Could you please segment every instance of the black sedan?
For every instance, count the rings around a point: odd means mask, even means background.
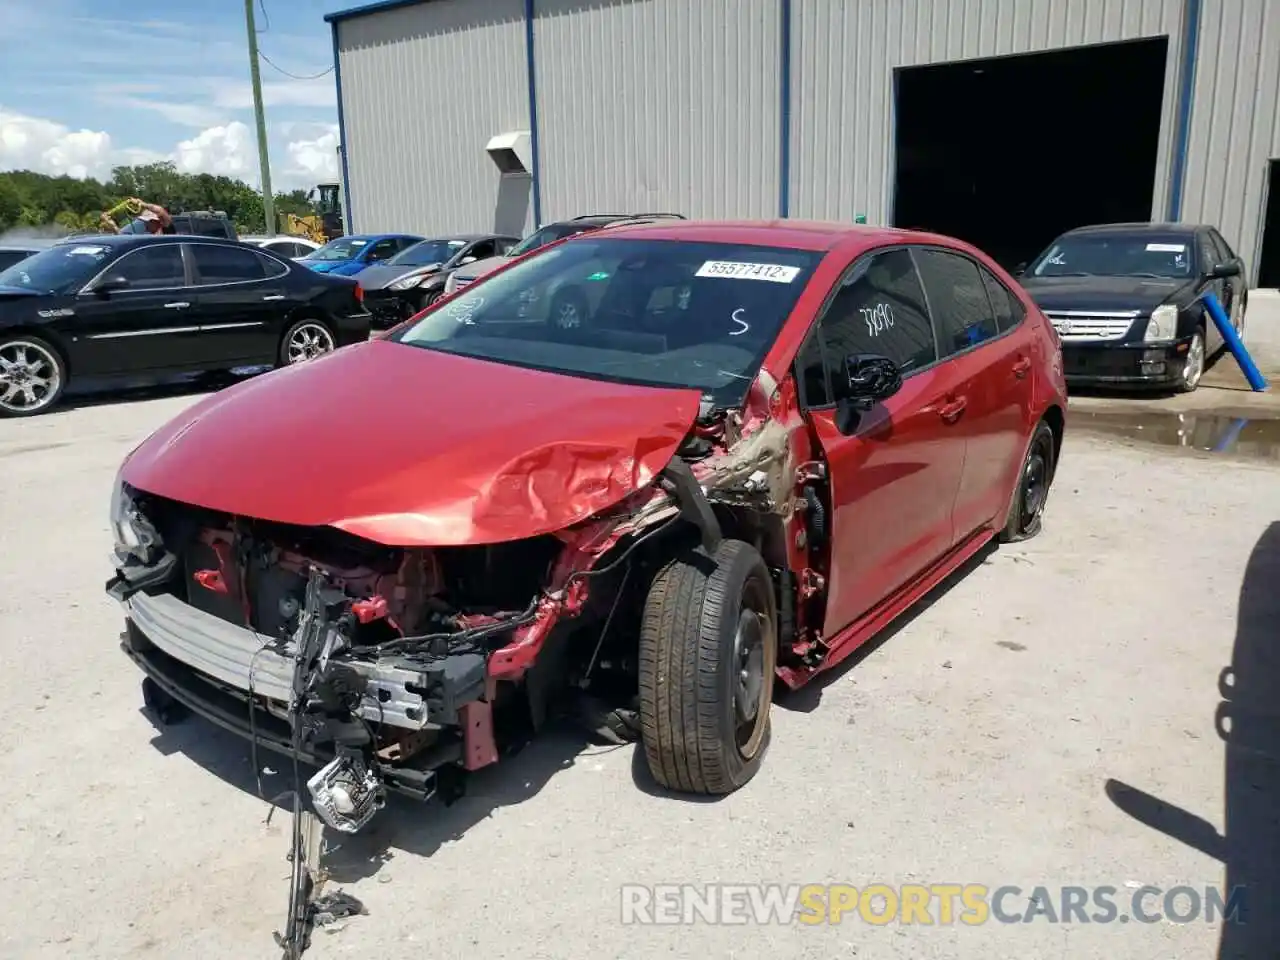
[[[112,235],[63,241],[0,272],[0,416],[32,416],[53,408],[74,379],[77,387],[106,386],[125,379],[298,363],[369,337],[371,323],[356,279],[321,275],[286,259],[238,242],[190,236]]]
[[[385,329],[396,325],[441,297],[449,277],[456,268],[487,258],[501,255],[520,242],[518,237],[490,234],[460,234],[423,240],[384,262],[365,268],[359,276],[375,326]]]
[[[1130,223],[1081,227],[1063,234],[1019,274],[1019,280],[1054,325],[1062,342],[1065,372],[1069,384],[1150,386],[1188,392],[1197,388],[1208,360],[1225,345],[1201,298],[1210,290],[1217,296],[1238,334],[1243,337],[1248,288],[1244,265],[1216,228],[1206,225],[1163,223]]]

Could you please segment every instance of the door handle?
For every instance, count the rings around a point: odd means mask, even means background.
[[[964,411],[967,405],[967,400],[963,397],[959,397],[937,408],[938,415],[947,423],[954,423],[961,415]]]
[[[184,309],[190,306],[190,302],[181,301],[166,303],[162,306],[167,309]]]
[[[281,301],[287,298],[283,295],[267,295],[262,298],[264,302],[265,301]]]
[[[1025,377],[1030,370],[1032,365],[1030,359],[1026,357],[1019,357],[1014,363],[1012,369],[1015,376],[1020,379]]]

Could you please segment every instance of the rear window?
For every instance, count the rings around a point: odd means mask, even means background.
[[[738,405],[823,253],[752,245],[611,238],[597,234],[539,254],[505,271],[484,278],[389,339],[411,346],[598,379],[649,385],[697,388],[720,406]]]
[[[512,248],[508,255],[512,257],[518,257],[560,239],[596,229],[599,227],[572,223],[561,223],[546,226]]]

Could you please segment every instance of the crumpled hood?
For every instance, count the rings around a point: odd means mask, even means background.
[[[1138,310],[1148,312],[1167,300],[1191,283],[1183,280],[1127,277],[1093,277],[1036,278],[1026,277],[1020,278],[1022,286],[1042,310]]]
[[[360,274],[360,285],[367,290],[379,290],[398,280],[414,275],[426,276],[438,272],[439,267],[429,269],[423,266],[396,266],[379,264],[366,267]]]
[[[370,341],[260,376],[204,398],[150,436],[126,459],[120,478],[140,490],[219,511],[290,524],[334,527],[387,545],[414,546],[495,543],[554,532],[609,507],[649,483],[670,460],[698,413],[700,391],[630,386],[557,375],[450,355],[385,341]]]

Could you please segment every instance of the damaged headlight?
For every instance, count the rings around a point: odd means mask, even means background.
[[[427,281],[433,274],[430,272],[424,273],[414,274],[396,281],[388,285],[388,289],[395,291],[402,291],[410,289]]]
[[[111,496],[110,513],[110,522],[116,553],[124,554],[141,545],[138,523],[139,514],[118,472],[115,479]]]

